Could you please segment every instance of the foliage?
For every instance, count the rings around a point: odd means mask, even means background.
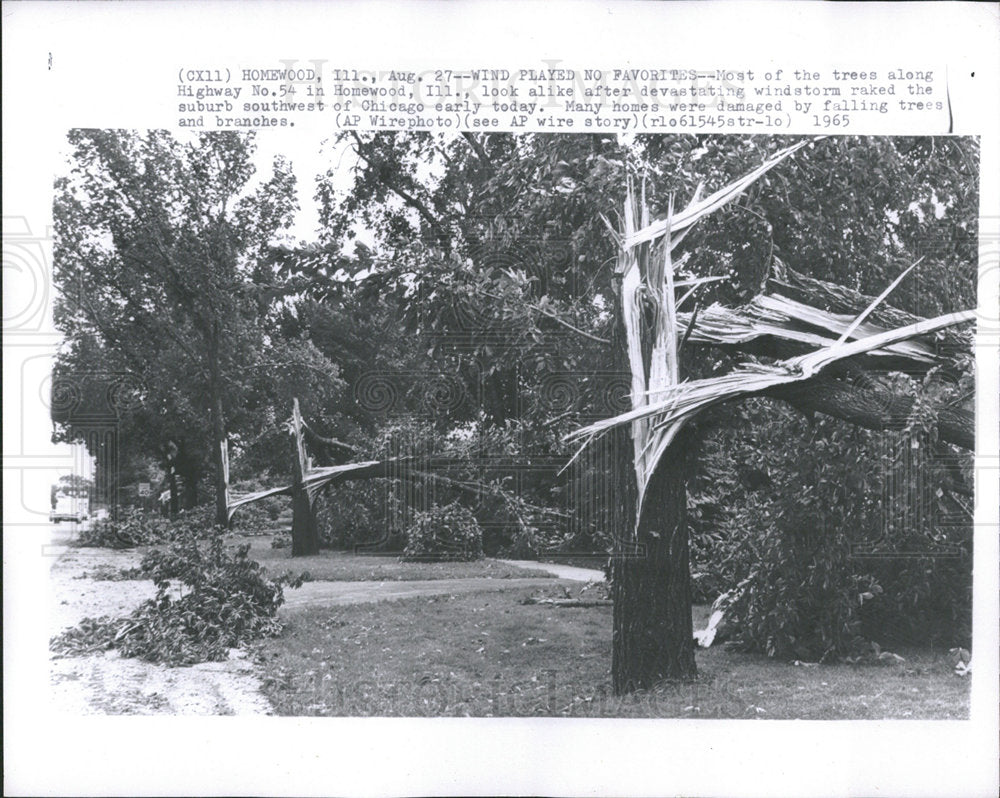
[[[52,651],[66,655],[82,654],[97,650],[116,649],[123,655],[176,666],[225,659],[230,649],[250,640],[279,633],[281,626],[275,614],[284,600],[283,585],[299,586],[302,580],[285,575],[273,580],[260,565],[247,557],[249,546],[226,548],[221,530],[215,530],[207,544],[200,544],[193,534],[185,534],[169,551],[153,550],[142,559],[141,571],[156,583],[157,595],[123,618],[86,618],[79,626],[64,632],[51,641]]]
[[[473,560],[483,558],[482,532],[476,519],[468,509],[457,502],[442,506],[434,505],[429,511],[417,511],[413,524],[406,531],[407,544],[404,550],[403,560],[410,561]]]
[[[389,504],[394,500],[383,480],[367,480],[363,482],[350,482],[329,488],[317,499],[317,519],[322,547],[350,550],[359,546],[374,546],[395,548],[404,542],[392,539]]]
[[[951,478],[933,460],[921,465],[919,477],[901,455],[914,451],[911,437],[855,429],[829,418],[809,419],[773,403],[758,400],[742,405],[734,423],[714,428],[704,441],[701,472],[692,487],[692,564],[697,600],[707,601],[732,588],[738,596],[728,612],[742,647],[772,656],[812,661],[856,653],[869,639],[883,645],[910,644],[963,645],[968,639],[971,608],[971,526],[965,521],[949,528],[925,519],[921,525],[913,516],[898,524],[885,507],[905,507],[920,479],[927,494],[944,504],[955,499],[943,491]]]
[[[866,601],[860,611],[862,635],[885,646],[912,645],[917,642],[928,645],[970,648],[972,639],[972,610],[971,531],[955,531],[951,545],[955,548],[952,553],[921,557],[888,557],[870,562],[865,569],[882,589],[870,601]]]
[[[59,290],[54,320],[68,342],[57,360],[54,384],[91,396],[75,382],[82,373],[118,376],[125,386],[111,408],[100,408],[119,420],[119,444],[129,457],[140,451],[175,470],[194,487],[210,461],[215,463],[216,523],[224,523],[219,445],[229,433],[261,427],[280,388],[305,382],[336,385],[336,369],[307,342],[268,338],[271,275],[263,255],[296,210],[295,178],[287,161],[279,158],[264,181],[255,181],[253,136],[216,132],[180,142],[164,131],[147,132],[76,130],[70,132],[71,169],[56,182],[54,278]],[[81,406],[53,403],[53,419],[61,425],[57,435],[67,440],[88,439]]]
[[[131,548],[164,542],[172,538],[171,522],[167,518],[149,513],[137,508],[121,508],[115,517],[110,517],[93,521],[88,527],[81,528],[75,544],[81,546],[117,549]]]
[[[758,522],[751,532],[756,538],[755,556],[759,559],[750,567],[748,575],[735,587],[739,594],[730,609],[740,642],[746,650],[760,651],[770,657],[811,661],[823,661],[855,650],[861,642],[861,621],[858,613],[864,592],[871,594],[879,588],[873,579],[850,572],[849,551],[843,539],[820,528],[788,530],[771,528],[765,511],[758,507],[744,514],[745,520]],[[761,529],[769,530],[761,534],[756,531]]]
[[[95,487],[93,481],[76,474],[61,475],[57,482],[50,487],[50,504],[55,509],[58,495],[93,499],[95,492]]]
[[[232,531],[244,535],[263,535],[272,533],[282,504],[287,505],[288,499],[271,502],[267,499],[241,506],[234,515],[232,522]]]
[[[892,293],[891,304],[924,317],[975,306],[979,145],[975,140],[938,137],[836,137],[804,150],[762,179],[761,184],[739,203],[708,218],[686,241],[695,259],[715,264],[716,274],[728,269],[732,279],[706,293],[706,300],[745,301],[755,294],[767,273],[781,270],[781,264],[876,296],[907,265],[924,255],[916,274]],[[638,137],[650,166],[651,196],[664,211],[671,191],[684,196],[698,179],[705,179],[707,188],[735,178],[762,162],[760,141],[723,135],[667,137],[646,135]],[[794,138],[768,137],[768,150],[795,142]]]

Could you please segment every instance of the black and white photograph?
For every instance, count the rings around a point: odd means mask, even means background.
[[[330,165],[321,175],[296,175],[294,150],[264,161],[252,134],[73,130],[65,173],[54,186],[56,323],[65,337],[53,371],[51,408],[56,437],[79,447],[89,470],[51,486],[52,519],[65,534],[66,552],[54,564],[53,697],[83,712],[359,716],[944,719],[968,717],[971,623],[978,145],[972,138],[657,136],[346,133],[321,144]],[[293,235],[302,194],[319,221],[312,238]]]
[[[955,24],[923,4],[694,4],[260,3],[5,4],[4,305],[4,545],[5,793],[20,795],[992,795],[997,783],[1000,237],[998,72],[984,34],[1000,17],[955,2]]]

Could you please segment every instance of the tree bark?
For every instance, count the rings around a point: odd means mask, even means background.
[[[685,445],[690,439],[684,432],[671,446],[671,455],[663,460],[648,489],[645,514],[637,530],[636,515],[638,489],[634,464],[634,450],[630,426],[619,426],[613,432],[618,460],[613,479],[613,495],[609,497],[613,510],[613,551],[611,564],[613,613],[612,682],[616,695],[649,688],[664,679],[692,679],[696,674],[694,654],[686,502]],[[629,372],[629,365],[620,302],[615,305],[620,309],[612,340],[616,371]]]
[[[319,550],[319,541],[318,526],[313,505],[306,490],[302,486],[299,479],[293,487],[292,557],[318,554]]]
[[[683,455],[688,438],[683,434],[670,448],[677,455],[664,458],[648,486],[644,514],[632,539],[636,546],[626,546],[615,559],[612,569],[612,594],[614,601],[614,620],[612,674],[615,694],[650,688],[664,679],[689,680],[696,676],[693,635],[688,533],[686,511],[686,459]]]
[[[229,528],[227,497],[227,488],[223,455],[223,447],[226,437],[222,393],[222,382],[220,369],[219,336],[218,330],[214,328],[209,347],[210,369],[209,389],[210,409],[210,418],[212,434],[212,454],[214,466],[215,504],[215,524],[224,528]]]
[[[192,509],[198,506],[200,502],[199,491],[198,487],[200,479],[200,475],[199,471],[188,471],[183,474],[182,482],[184,489],[184,503],[185,509]]]
[[[176,471],[172,464],[168,464],[167,468],[170,497],[169,502],[169,513],[170,517],[176,517],[179,507],[178,485]]]
[[[227,501],[222,450],[222,445],[225,439],[225,435],[221,396],[215,395],[212,400],[211,422],[212,426],[215,497],[215,524],[225,528],[229,526]]]
[[[317,554],[319,550],[319,527],[316,516],[315,504],[303,484],[303,476],[297,456],[295,460],[292,488],[293,519],[292,524],[292,556],[307,556]]]
[[[292,494],[293,510],[292,535],[292,557],[318,554],[319,550],[319,531],[314,502],[305,487],[304,482],[309,461],[305,448],[303,433],[304,424],[301,418],[298,401],[296,398],[293,402],[293,419],[294,427],[292,441],[293,450],[292,454],[293,468]]]

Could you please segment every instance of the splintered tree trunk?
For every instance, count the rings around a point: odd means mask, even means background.
[[[306,454],[303,436],[302,421],[298,399],[293,399],[293,478],[292,489],[293,511],[292,536],[292,556],[307,556],[319,553],[319,534],[314,502],[303,484],[310,462]]]
[[[692,629],[688,531],[686,520],[686,472],[690,439],[683,429],[683,421],[668,423],[664,410],[643,413],[679,391],[682,375],[678,317],[672,252],[696,222],[731,201],[766,172],[806,144],[800,143],[780,151],[754,170],[702,200],[700,185],[686,208],[675,214],[671,197],[666,218],[651,223],[644,185],[639,198],[628,183],[622,217],[623,229],[616,239],[619,249],[615,270],[617,294],[613,350],[618,370],[631,374],[631,412],[627,420],[627,438],[618,435],[620,486],[628,476],[635,488],[614,501],[623,509],[623,523],[616,524],[612,590],[614,595],[613,682],[617,693],[650,687],[664,679],[690,679],[696,675]],[[580,433],[593,435],[607,430],[606,425],[593,425]]]
[[[633,443],[629,427],[621,426],[614,430],[617,465],[615,472],[614,518],[612,572],[613,624],[612,678],[614,693],[622,694],[648,688],[665,679],[689,680],[696,675],[692,625],[688,530],[686,520],[686,434],[674,443],[671,454],[661,463],[647,491],[644,516],[637,530],[635,520],[637,491],[633,455]],[[628,369],[623,327],[619,323],[614,342],[618,370]]]
[[[211,411],[211,420],[213,436],[214,481],[215,491],[215,523],[225,528],[229,526],[227,499],[227,488],[222,448],[225,441],[225,429],[221,394],[215,385],[213,391]]]
[[[215,524],[224,528],[229,528],[228,499],[228,484],[226,456],[224,448],[226,444],[225,418],[223,404],[223,383],[221,375],[220,352],[220,334],[217,323],[213,328],[209,344],[209,383],[210,415],[214,471],[215,505]]]
[[[307,492],[302,486],[300,479],[293,487],[292,556],[307,556],[319,553],[319,541],[318,528],[312,503]]]

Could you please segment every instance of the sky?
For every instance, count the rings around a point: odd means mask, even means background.
[[[319,209],[314,197],[316,187],[315,176],[324,173],[333,166],[338,170],[338,187],[346,189],[350,186],[351,170],[357,158],[347,143],[337,145],[332,142],[332,136],[326,137],[309,133],[293,140],[302,144],[290,150],[288,145],[293,139],[285,132],[266,130],[258,131],[255,159],[259,176],[268,174],[275,155],[282,155],[290,161],[297,179],[299,207],[295,222],[289,232],[297,240],[309,243],[318,240],[319,218]],[[366,243],[370,243],[370,236],[359,230],[359,238]]]

